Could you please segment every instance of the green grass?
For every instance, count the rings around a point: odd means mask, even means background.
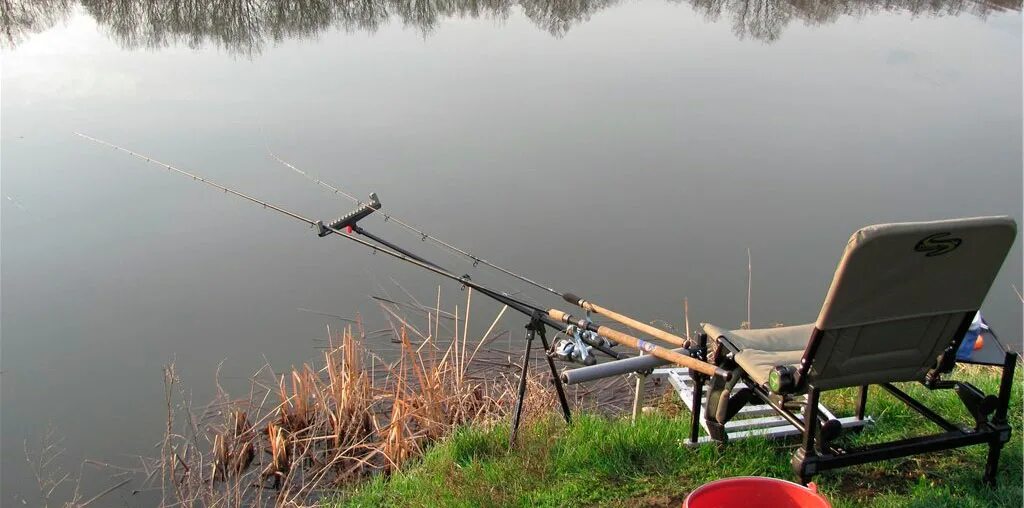
[[[722,448],[709,444],[690,449],[683,444],[688,434],[688,412],[675,417],[647,414],[634,425],[627,419],[611,419],[590,414],[578,415],[570,427],[553,415],[530,420],[521,431],[518,447],[510,452],[507,447],[508,432],[504,425],[491,428],[466,427],[430,449],[421,459],[389,477],[377,477],[338,493],[325,506],[495,507],[500,506],[679,506],[687,493],[703,483],[728,476],[755,475],[792,479],[789,460],[795,441],[774,442],[758,439],[733,442]],[[1002,454],[997,488],[990,488],[980,481],[988,446],[979,446],[859,466],[828,472],[814,478],[820,490],[836,506],[925,507],[1022,506],[1022,377],[1018,369],[1010,413],[1014,434]],[[879,389],[872,389],[867,410],[877,423],[845,439],[851,444],[863,444],[928,433],[940,430]],[[906,384],[905,389],[945,415],[959,415],[959,421],[968,422],[967,414],[953,391],[929,392],[917,384]],[[968,380],[989,393],[997,393],[998,379],[992,370],[961,370],[958,379]],[[841,415],[852,414],[854,391],[827,392],[825,404]]]

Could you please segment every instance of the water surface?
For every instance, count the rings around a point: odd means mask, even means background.
[[[51,427],[66,440],[63,467],[72,471],[85,457],[127,463],[137,454],[152,454],[163,429],[161,366],[173,360],[196,401],[210,398],[218,364],[228,387],[267,361],[280,370],[313,358],[328,319],[296,310],[306,308],[383,320],[368,294],[401,293],[389,278],[428,300],[436,293],[436,278],[334,239],[320,239],[296,223],[72,136],[76,129],[143,152],[315,217],[335,217],[351,207],[289,172],[268,156],[268,150],[361,196],[376,190],[388,210],[464,248],[538,279],[643,318],[682,325],[681,299],[689,297],[692,320],[737,325],[746,318],[747,248],[753,254],[752,319],[754,326],[813,321],[850,232],[871,223],[994,214],[1022,217],[1021,23],[1018,2],[953,1],[782,2],[778,1],[549,1],[169,2],[76,2],[57,0],[5,6],[2,90],[2,504],[37,503],[35,482],[22,457],[22,445]],[[1022,285],[1019,239],[983,307],[987,318],[1007,342],[1020,345],[1022,308],[1010,284]],[[470,267],[373,216],[366,225],[441,260],[453,269],[554,306],[544,294]],[[124,489],[107,499],[110,505],[145,504]],[[87,491],[97,493],[109,481],[87,470]],[[442,286],[450,306],[465,296],[455,285]],[[493,316],[494,306],[475,298],[473,313]],[[522,320],[507,313],[504,325],[518,332]]]

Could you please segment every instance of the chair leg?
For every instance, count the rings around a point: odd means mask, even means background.
[[[868,385],[862,385],[859,389],[856,410],[855,415],[858,420],[863,420],[865,417],[866,406],[868,395]]]
[[[692,408],[690,422],[690,426],[689,443],[694,444],[698,443],[700,424],[700,415],[703,396],[704,380],[704,376],[700,374],[695,374],[693,378],[693,385]]]
[[[998,426],[1005,426],[1006,422],[1017,358],[1017,353],[1009,352],[1005,354],[997,407],[991,420],[992,424]],[[989,450],[983,477],[983,481],[987,484],[995,486],[999,459],[1003,445],[1009,438],[1009,428],[1007,428],[1006,435],[990,441]]]
[[[693,386],[693,394],[691,403],[692,409],[691,413],[689,442],[694,445],[698,442],[700,426],[700,416],[702,404],[705,376],[701,374],[692,372]],[[704,332],[698,335],[698,351],[701,359],[707,359],[708,336]]]
[[[983,477],[983,482],[988,485],[994,487],[996,484],[996,477],[998,470],[998,464],[1003,444],[997,440],[992,440],[989,444],[989,449]]]
[[[803,416],[804,423],[803,436],[801,445],[794,454],[791,464],[801,485],[809,483],[816,472],[816,466],[814,462],[816,457],[816,434],[818,426],[818,415],[819,391],[813,387],[809,387],[806,396],[806,403]]]

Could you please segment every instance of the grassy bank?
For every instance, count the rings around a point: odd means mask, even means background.
[[[710,444],[691,449],[682,444],[688,433],[687,413],[674,416],[664,413],[646,415],[634,425],[626,419],[610,419],[593,415],[579,415],[569,428],[551,414],[528,421],[515,451],[508,451],[506,426],[464,428],[430,449],[425,456],[388,477],[380,476],[348,490],[325,502],[325,506],[630,506],[678,506],[687,493],[705,482],[728,476],[760,475],[792,479],[788,458],[795,443],[753,440],[731,443],[722,450]],[[993,489],[980,482],[987,447],[981,446],[849,468],[820,475],[814,481],[835,506],[917,506],[921,507],[1022,506],[1022,377],[1019,368],[1010,413],[1014,434],[1002,454],[998,488]],[[852,444],[863,444],[939,430],[881,390],[873,390],[867,409],[877,422],[862,433],[846,439]],[[966,422],[970,418],[952,391],[930,392],[917,385],[906,384],[906,390]],[[972,368],[958,370],[958,378],[970,381],[989,393],[997,391],[998,377],[992,370]],[[850,390],[827,393],[825,401],[838,415],[852,415],[854,395]]]

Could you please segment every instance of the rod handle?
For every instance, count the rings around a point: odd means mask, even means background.
[[[709,376],[720,375],[716,366],[662,347],[646,341],[641,340],[605,326],[599,326],[597,332],[598,334],[616,342],[636,349],[678,365]]]
[[[549,317],[557,321],[569,324],[575,324],[573,316],[565,312],[561,311],[557,309],[549,309],[548,312]]]
[[[585,300],[571,293],[565,293],[564,297],[566,301],[583,309],[590,312],[594,312],[608,318],[655,338],[678,347],[685,347],[686,341],[684,338],[635,319],[619,313]]]
[[[594,328],[592,324],[590,329],[616,343],[632,348],[692,370],[710,376],[717,376],[728,379],[730,375],[727,371],[719,368],[714,365],[676,352],[626,334],[605,326],[598,326]],[[548,314],[551,319],[564,323],[581,325],[583,323],[576,323],[572,315],[557,309],[549,309]]]

